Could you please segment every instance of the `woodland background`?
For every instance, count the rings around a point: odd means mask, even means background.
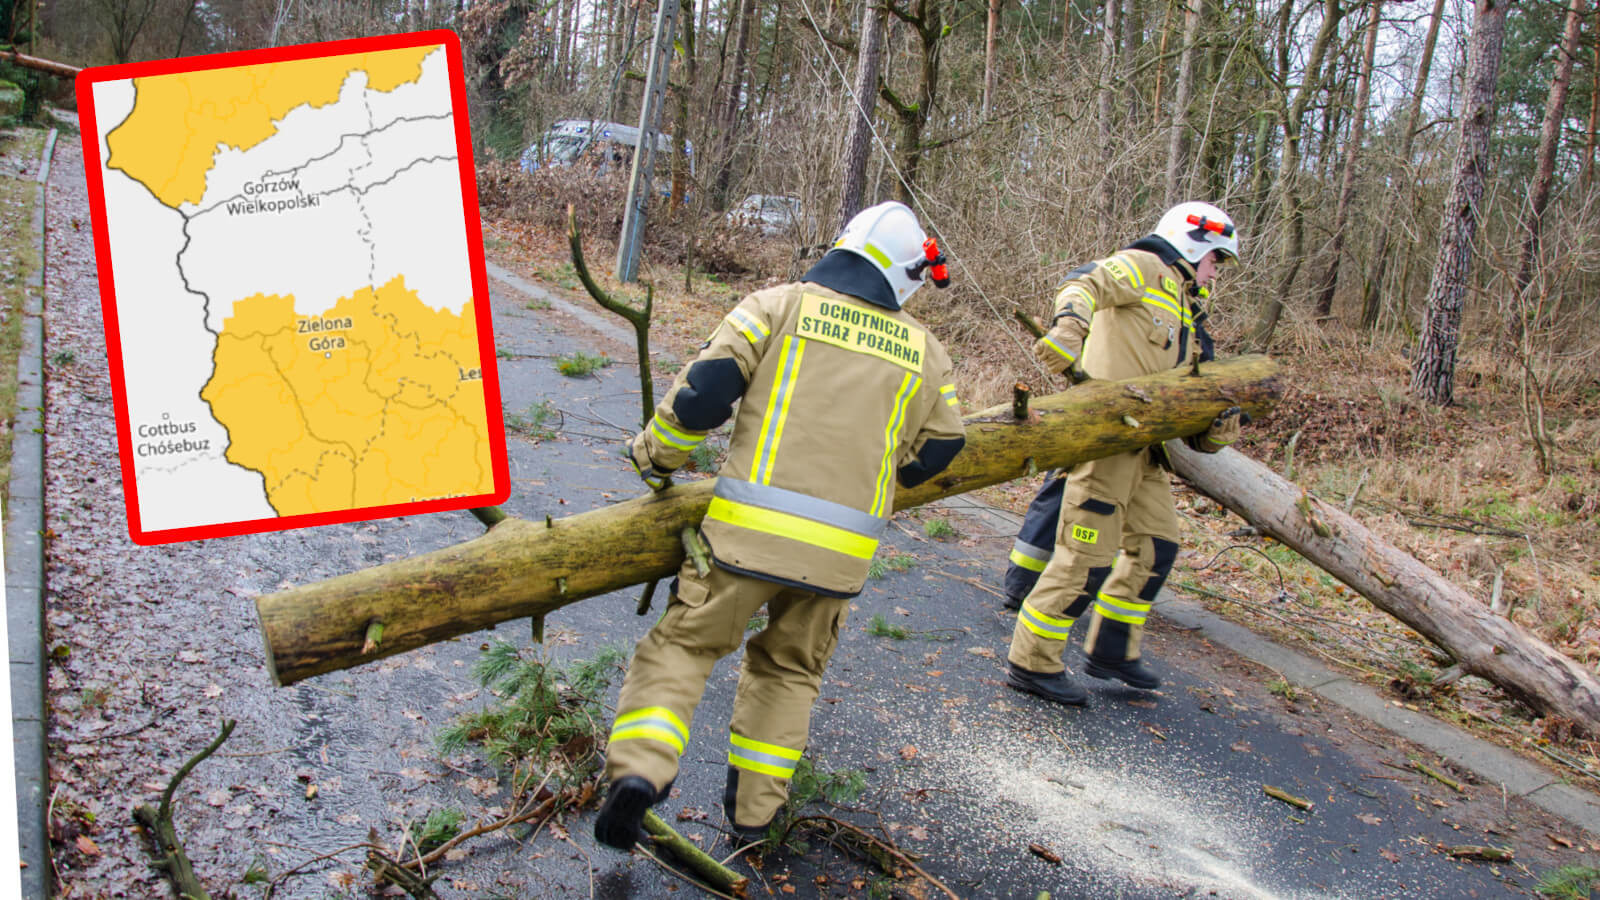
[[[1600,8],[1586,1],[1082,0],[682,0],[663,126],[677,141],[657,175],[674,189],[651,210],[644,275],[660,289],[662,343],[687,349],[744,289],[800,273],[853,210],[885,198],[909,201],[955,260],[953,288],[919,293],[916,310],[952,348],[969,409],[1000,401],[1019,376],[1045,386],[1012,313],[1046,314],[1053,287],[1068,270],[1143,235],[1170,203],[1202,198],[1225,208],[1240,226],[1242,258],[1218,279],[1210,322],[1224,351],[1268,350],[1288,369],[1292,385],[1282,407],[1242,445],[1323,495],[1341,500],[1384,535],[1590,667],[1600,662],[1600,372],[1600,189],[1595,172],[1600,86]],[[570,201],[591,241],[614,242],[621,222],[623,180],[569,168],[519,172],[517,158],[559,118],[637,122],[655,3],[554,0],[449,3],[247,0],[0,0],[0,40],[30,54],[82,66],[442,27],[462,39],[489,253],[557,283],[569,276],[561,233]],[[1447,662],[1282,548],[1267,548],[1298,583],[1303,608],[1271,611],[1245,598],[1265,595],[1257,563],[1231,564],[1238,596],[1218,601],[1295,640],[1308,641],[1462,720],[1547,748],[1589,779],[1600,774],[1590,737],[1502,706],[1482,685],[1438,679]],[[785,234],[767,239],[727,223],[724,210],[751,192],[799,197],[807,215]],[[1230,540],[1216,505],[1187,496],[1185,543],[1198,546],[1190,567]],[[0,74],[44,99],[70,103],[68,87],[0,61]],[[995,500],[1025,503],[1029,484]]]

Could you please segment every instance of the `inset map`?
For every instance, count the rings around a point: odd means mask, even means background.
[[[155,543],[499,503],[509,488],[457,38],[448,30],[87,70],[78,86],[130,530],[138,543]]]

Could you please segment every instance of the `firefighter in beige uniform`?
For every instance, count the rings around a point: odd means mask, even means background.
[[[622,850],[634,845],[645,809],[665,796],[689,739],[692,717],[714,662],[738,647],[751,617],[765,603],[769,624],[746,644],[730,728],[724,809],[737,832],[750,837],[765,828],[786,798],[788,783],[807,744],[810,712],[851,598],[862,590],[872,556],[893,508],[895,485],[916,486],[946,467],[965,442],[949,357],[940,343],[900,306],[928,278],[945,285],[943,261],[907,207],[887,202],[856,215],[831,250],[800,281],[750,294],[728,313],[698,357],[679,373],[646,429],[630,443],[632,460],[646,481],[657,487],[740,403],[728,453],[700,530],[714,564],[704,577],[686,560],[665,614],[638,646],[620,694],[605,767],[610,787],[595,828],[599,841]]]
[[[1071,625],[1093,607],[1085,642],[1086,673],[1100,679],[1117,678],[1136,688],[1155,689],[1160,680],[1141,658],[1140,640],[1149,608],[1176,559],[1178,524],[1159,446],[1096,460],[1076,467],[1066,476],[1054,546],[1032,590],[1021,603],[1009,653],[1009,686],[1069,705],[1084,704],[1088,693],[1065,675],[1062,657]],[[1094,379],[1118,380],[1161,372],[1184,364],[1199,351],[1196,318],[1204,318],[1192,301],[1210,281],[1219,263],[1237,256],[1238,246],[1232,221],[1216,206],[1186,202],[1164,213],[1154,233],[1111,256],[1075,270],[1057,295],[1052,329],[1034,346],[1035,353],[1055,373],[1077,368]],[[1223,410],[1208,431],[1191,442],[1197,449],[1214,453],[1238,435],[1238,409]]]

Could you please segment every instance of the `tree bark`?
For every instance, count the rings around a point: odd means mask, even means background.
[[[1204,0],[1185,0],[1185,29],[1172,111],[1165,193],[1166,206],[1170,208],[1181,201],[1184,193],[1183,179],[1190,150],[1189,108],[1193,100],[1194,72],[1199,51],[1199,37],[1203,18]]]
[[[1515,285],[1519,295],[1526,290],[1531,281],[1541,238],[1542,220],[1549,198],[1557,151],[1560,143],[1561,129],[1584,10],[1584,0],[1570,0],[1562,38],[1556,52],[1555,68],[1542,124],[1534,178],[1530,186],[1528,216],[1524,226],[1526,230]],[[1519,316],[1514,324],[1519,337],[1524,324]]]
[[[1402,133],[1402,145],[1399,157],[1401,169],[1404,173],[1406,203],[1387,205],[1379,237],[1375,244],[1372,266],[1364,282],[1361,318],[1362,328],[1371,330],[1376,324],[1381,308],[1382,285],[1388,264],[1389,243],[1393,217],[1397,208],[1409,208],[1415,180],[1410,171],[1415,138],[1420,122],[1421,107],[1429,77],[1444,7],[1444,0],[1435,0]],[[1402,172],[1395,172],[1397,179]]]
[[[479,538],[433,552],[259,598],[257,602],[270,673],[277,684],[287,684],[515,619],[541,616],[570,603],[673,574],[685,557],[679,532],[700,522],[710,501],[714,482],[707,479],[566,518],[538,523],[510,517]],[[1255,355],[1203,365],[1201,378],[1183,369],[1123,382],[1087,382],[1061,394],[1035,398],[1029,422],[1014,421],[1009,403],[966,418],[967,445],[948,470],[919,487],[896,492],[897,510],[1049,469],[1136,449],[1156,442],[1203,431],[1219,411],[1235,404],[1259,419],[1276,404],[1282,390],[1273,361]],[[362,654],[367,627],[374,621],[384,623],[384,638],[374,653]]]
[[[849,220],[864,207],[863,196],[866,163],[870,153],[872,134],[871,119],[876,104],[878,72],[882,51],[882,34],[886,12],[869,4],[863,13],[861,33],[853,95],[855,106],[847,139],[842,192],[837,224],[832,234],[838,234]]]
[[[1288,546],[1442,648],[1465,672],[1490,680],[1518,700],[1547,715],[1557,715],[1580,724],[1592,734],[1600,734],[1600,683],[1585,669],[1503,617],[1414,558],[1380,539],[1334,505],[1326,504],[1264,466],[1229,448],[1215,455],[1198,454],[1177,442],[1169,442],[1166,449],[1177,474],[1203,493],[1244,517],[1250,524]]]
[[[1321,279],[1315,313],[1319,319],[1331,316],[1333,299],[1337,288],[1340,265],[1345,243],[1345,233],[1349,218],[1349,211],[1355,191],[1357,165],[1364,139],[1367,108],[1370,98],[1370,81],[1374,63],[1383,0],[1372,0],[1362,59],[1357,80],[1352,122],[1344,161],[1341,184],[1334,221],[1331,257]]]
[[[1412,366],[1410,390],[1419,399],[1443,407],[1453,403],[1453,381],[1463,302],[1473,259],[1473,244],[1480,216],[1478,205],[1484,191],[1489,169],[1489,145],[1494,118],[1494,93],[1501,57],[1508,0],[1476,0],[1476,15],[1472,33],[1459,140],[1450,192],[1441,216],[1441,240],[1428,295],[1426,317],[1420,345]]]

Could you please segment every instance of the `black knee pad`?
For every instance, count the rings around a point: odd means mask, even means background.
[[[1153,602],[1168,576],[1175,562],[1179,544],[1159,538],[1152,538],[1153,554],[1150,574],[1139,593],[1140,600],[1147,603]]]
[[[1082,616],[1097,597],[1105,582],[1113,570],[1113,565],[1093,567],[1088,570],[1082,593],[1072,601],[1064,614],[1067,618],[1077,618]]]

